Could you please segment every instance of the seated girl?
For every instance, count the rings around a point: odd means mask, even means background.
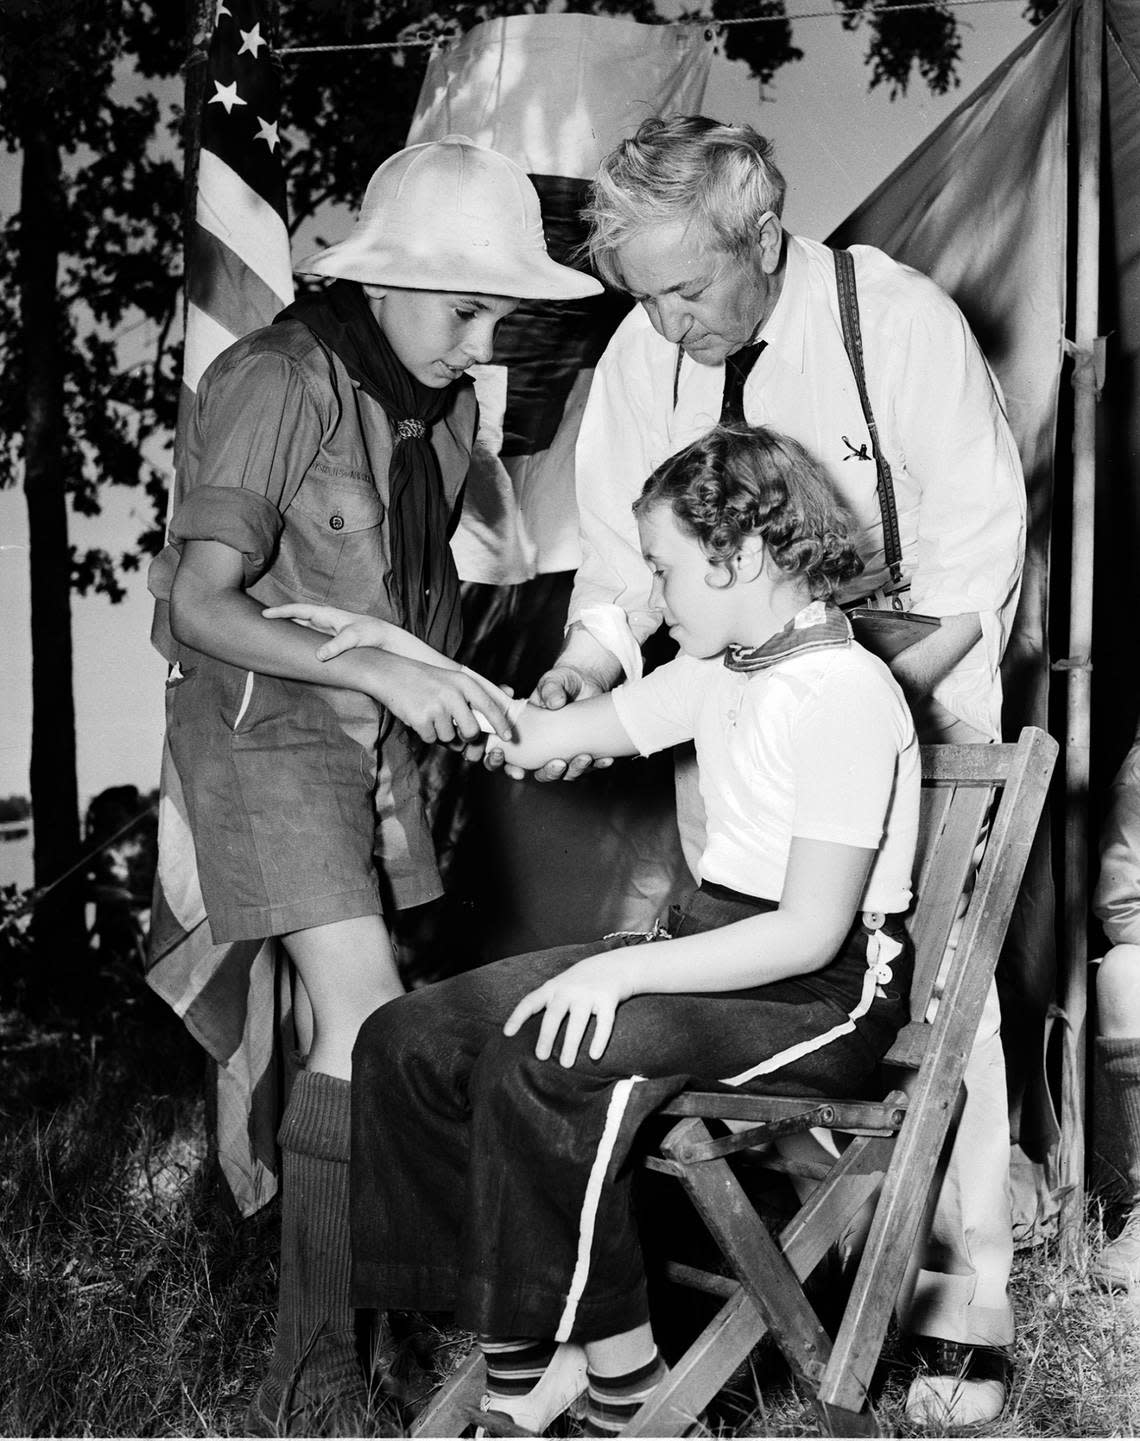
[[[860,565],[825,477],[799,444],[761,428],[719,428],[661,465],[635,505],[643,553],[655,576],[654,595],[681,654],[643,679],[558,711],[521,707],[505,760],[532,771],[554,756],[642,756],[693,738],[709,826],[699,889],[652,934],[568,946],[494,963],[392,1001],[364,1023],[354,1053],[352,1163],[355,1302],[384,1309],[451,1310],[487,1352],[487,1407],[538,1433],[585,1391],[588,1434],[616,1434],[666,1373],[651,1328],[626,1161],[643,1120],[686,1087],[846,1095],[861,1088],[905,1020],[912,953],[905,929],[918,811],[920,760],[907,705],[885,665],[860,648],[830,596]],[[329,647],[383,640],[360,622]],[[321,626],[338,631],[350,618],[339,615]]]

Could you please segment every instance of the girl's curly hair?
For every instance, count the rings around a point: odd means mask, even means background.
[[[697,540],[713,565],[721,570],[725,587],[735,583],[732,561],[747,536],[759,534],[771,559],[782,571],[805,578],[813,599],[830,599],[840,584],[864,569],[849,535],[850,519],[822,468],[799,443],[764,426],[718,426],[661,464],[647,480],[633,508],[637,514],[659,504],[668,504],[682,531]]]

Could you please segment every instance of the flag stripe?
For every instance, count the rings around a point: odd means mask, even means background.
[[[184,355],[184,386],[195,393],[203,372],[213,359],[237,339],[242,331],[230,330],[214,321],[210,316],[195,307],[190,307],[187,316],[187,330]],[[193,332],[190,328],[193,319]]]
[[[191,261],[192,276],[186,288],[189,303],[232,333],[243,334],[270,322],[283,306],[280,297],[252,271],[241,258],[215,237],[197,228],[192,246]]]
[[[222,159],[205,149],[200,153],[196,215],[198,225],[208,233],[217,237],[276,293],[282,307],[292,299],[293,289],[288,233],[282,217]]]

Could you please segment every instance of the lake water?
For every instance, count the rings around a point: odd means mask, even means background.
[[[14,884],[27,889],[33,884],[33,870],[32,837],[30,829],[26,835],[14,837],[0,833],[0,885]]]

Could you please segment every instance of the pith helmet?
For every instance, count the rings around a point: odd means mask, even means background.
[[[354,228],[346,239],[300,261],[297,272],[417,289],[476,292],[525,299],[574,299],[600,294],[603,287],[592,276],[553,261],[546,250],[538,193],[524,171],[509,158],[460,134],[406,148],[382,163],[370,180]]]

